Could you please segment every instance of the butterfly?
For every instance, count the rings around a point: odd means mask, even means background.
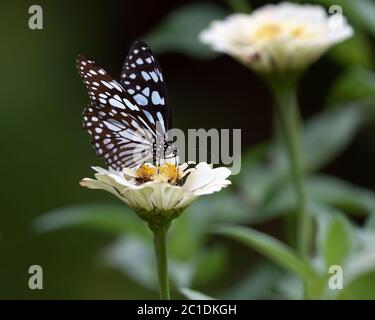
[[[129,52],[122,69],[120,80],[116,81],[101,67],[92,60],[80,54],[75,62],[79,74],[87,88],[90,100],[83,113],[83,126],[91,136],[91,143],[99,156],[112,168],[116,170],[121,170],[126,167],[131,168],[151,160],[154,165],[160,165],[162,159],[177,158],[177,149],[168,138],[168,130],[172,128],[171,111],[167,101],[166,88],[163,75],[159,64],[148,45],[141,41],[136,41]]]

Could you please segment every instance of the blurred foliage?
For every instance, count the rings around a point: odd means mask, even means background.
[[[365,100],[371,103],[375,98],[375,73],[371,70],[366,69],[358,67],[351,67],[342,73],[337,79],[334,86],[331,91],[329,97],[329,101],[348,101],[357,100],[361,101]]]
[[[73,68],[75,55],[82,51],[93,52],[100,58],[114,60],[112,51],[106,49],[114,44],[108,36],[120,37],[117,26],[104,23],[94,33],[91,29],[102,19],[113,20],[119,19],[115,9],[103,3],[97,5],[83,18],[89,4],[82,2],[68,24],[60,11],[70,12],[70,5],[61,3],[59,9],[42,3],[50,26],[40,34],[26,32],[24,17],[19,12],[26,12],[27,4],[2,4],[7,11],[3,24],[12,26],[12,33],[3,36],[9,43],[1,54],[2,61],[13,61],[4,66],[9,77],[6,81],[18,85],[2,87],[1,104],[6,115],[1,119],[3,146],[11,146],[4,160],[4,185],[13,192],[4,192],[6,207],[2,216],[1,250],[7,257],[0,267],[2,276],[13,272],[17,281],[2,279],[4,297],[80,298],[101,297],[106,292],[105,298],[156,298],[155,264],[150,234],[142,221],[124,205],[116,202],[106,204],[109,198],[99,192],[92,196],[81,190],[76,182],[90,170],[86,167],[96,159],[80,129],[81,110],[87,99]],[[284,241],[289,236],[277,227],[294,209],[294,198],[289,179],[287,162],[282,147],[275,141],[266,141],[243,152],[241,174],[233,177],[233,185],[227,190],[201,199],[192,205],[173,225],[169,235],[170,271],[175,295],[191,299],[228,298],[249,299],[272,298],[302,298],[301,279],[309,282],[311,297],[335,299],[375,299],[375,191],[329,174],[328,167],[347,150],[364,130],[374,125],[375,105],[374,45],[375,27],[375,3],[370,0],[315,0],[310,2],[328,5],[340,5],[355,30],[355,37],[331,50],[328,63],[338,69],[326,95],[326,105],[317,107],[318,113],[307,119],[303,134],[304,165],[309,212],[315,218],[317,231],[311,261],[302,261]],[[219,56],[198,41],[198,33],[213,20],[222,18],[232,11],[245,12],[259,4],[252,1],[231,0],[223,3],[197,1],[172,9],[148,31],[126,29],[129,38],[138,37],[141,32],[157,54],[176,52],[208,61]],[[37,296],[25,291],[26,266],[41,261],[48,264],[47,283],[50,290]],[[343,264],[345,272],[343,291],[328,290],[326,267],[333,263]],[[212,225],[217,225],[216,231],[241,241],[241,245],[212,234]],[[37,216],[53,207],[62,207],[42,215],[34,220]],[[125,10],[127,20],[131,21],[133,12]],[[22,82],[25,73],[34,78]],[[99,262],[92,258],[99,249]],[[360,167],[363,159],[356,159],[356,166]],[[262,260],[255,252],[265,256],[269,261]],[[199,64],[200,71],[204,73],[205,64]],[[24,60],[24,52],[28,52],[28,60]],[[34,234],[28,232],[31,223]],[[189,101],[193,106],[198,100]]]
[[[373,276],[375,265],[375,253],[373,249],[373,243],[375,236],[374,232],[369,232],[368,227],[364,230],[358,227],[354,227],[350,221],[338,211],[326,210],[321,207],[319,213],[315,215],[318,226],[316,252],[313,259],[309,262],[301,260],[294,254],[292,249],[273,237],[250,228],[235,226],[219,226],[214,228],[215,233],[225,235],[239,241],[266,256],[276,264],[292,273],[295,277],[288,275],[283,278],[279,279],[279,285],[280,295],[293,299],[302,299],[301,282],[295,281],[297,277],[308,285],[308,297],[315,299],[374,299],[374,281]],[[341,266],[344,274],[344,281],[343,290],[333,290],[328,287],[328,278],[333,273],[328,271],[330,266]],[[356,288],[365,285],[367,289],[362,291]]]
[[[192,300],[213,300],[215,299],[199,292],[186,288],[181,288],[180,291],[187,299]]]
[[[225,17],[227,12],[218,6],[211,4],[204,4],[194,5],[195,4],[182,7],[166,17],[166,19],[149,34],[142,38],[152,47],[155,52],[163,53],[169,51],[173,51],[182,52],[198,58],[210,58],[218,55],[217,54],[204,45],[197,41],[199,32],[205,28],[210,22],[216,19]]]

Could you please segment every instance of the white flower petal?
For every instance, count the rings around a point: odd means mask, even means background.
[[[80,181],[80,185],[84,187],[86,187],[90,189],[98,189],[107,191],[119,198],[120,200],[125,201],[128,205],[128,203],[117,191],[117,190],[110,185],[106,184],[106,183],[101,181],[88,178],[85,178]]]
[[[183,186],[184,189],[189,191],[193,191],[195,190],[203,187],[214,181],[215,177],[214,171],[213,173],[212,170],[196,170],[191,172],[190,173],[187,177],[184,185]]]
[[[152,193],[152,189],[151,188],[131,189],[130,188],[122,195],[126,198],[132,203],[135,204],[132,206],[138,209],[143,209],[147,211],[153,211],[155,208],[151,200]]]
[[[116,174],[110,173],[104,174],[106,173],[96,173],[95,176],[98,179],[96,180],[102,181],[110,185],[112,185],[118,189],[121,190],[125,187],[129,187],[132,185],[131,182],[130,182],[124,178]]]
[[[175,208],[177,209],[186,207],[195,200],[198,196],[190,193],[185,193],[183,198],[177,203]]]
[[[123,169],[122,171],[108,170],[98,167],[92,167],[97,172],[95,176],[97,180],[90,179],[86,178],[81,181],[81,185],[93,189],[103,189],[113,194],[128,204],[131,208],[145,210],[151,212],[162,212],[185,208],[200,195],[212,193],[219,190],[231,182],[225,179],[230,175],[230,171],[226,168],[217,168],[213,169],[212,165],[202,162],[191,168],[186,170],[190,163],[183,164],[178,167],[179,171],[188,175],[183,185],[172,185],[166,182],[156,179],[140,184],[136,181],[136,168],[130,169]]]
[[[226,53],[257,70],[261,71],[286,70],[296,70],[304,68],[316,60],[330,47],[352,36],[353,30],[344,17],[339,20],[338,15],[329,17],[323,7],[316,5],[304,5],[289,3],[282,3],[275,5],[266,5],[256,10],[251,14],[235,14],[228,16],[225,20],[215,21],[205,30],[200,33],[200,40],[204,43],[210,45],[214,50]]]

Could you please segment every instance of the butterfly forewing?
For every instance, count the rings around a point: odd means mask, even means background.
[[[91,137],[91,141],[98,155],[102,157],[112,168],[119,170],[125,167],[132,167],[153,158],[152,149],[156,130],[155,126],[141,109],[138,104],[119,82],[115,80],[102,68],[96,65],[94,61],[83,56],[77,57],[77,68],[80,75],[87,88],[90,99],[90,103],[85,109],[83,114],[84,118],[83,124],[84,128],[88,131]]]
[[[132,47],[128,54],[122,70],[120,82],[126,90],[134,99],[143,111],[150,121],[159,122],[162,130],[166,133],[171,127],[171,115],[167,100],[166,88],[162,71],[156,58],[152,53],[148,45],[141,41],[137,41]]]

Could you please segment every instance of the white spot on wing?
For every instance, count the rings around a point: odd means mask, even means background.
[[[125,108],[124,104],[123,104],[115,99],[111,98],[110,100],[109,98],[109,103],[113,106],[118,108],[125,109]]]
[[[111,85],[117,89],[118,91],[122,92],[122,89],[120,85],[115,82],[117,81],[113,81],[112,80]]]
[[[134,97],[134,98],[138,104],[143,106],[147,105],[148,101],[148,99],[144,96],[141,94],[136,94]]]
[[[118,127],[107,121],[104,121],[105,126],[110,130],[113,131],[117,132],[121,130],[122,129]]]
[[[132,104],[129,100],[124,98],[123,100],[126,105],[129,109],[138,111],[139,109],[136,105]]]
[[[105,86],[110,89],[113,89],[113,86],[106,81],[103,81],[102,79],[101,83]]]
[[[162,128],[165,132],[164,120],[161,113],[159,112],[157,112],[157,117],[159,122],[162,126],[164,128]]]
[[[152,103],[155,105],[164,105],[164,98],[161,98],[158,91],[153,91],[151,97]]]
[[[148,111],[144,110],[143,111],[150,123],[155,124],[155,121],[153,117]]]
[[[150,91],[149,87],[147,87],[141,92],[147,97],[148,97],[150,93]]]
[[[155,82],[158,82],[158,78],[156,73],[153,71],[151,71],[150,74],[152,78]]]
[[[147,81],[151,79],[150,75],[146,72],[144,71],[141,72],[143,78]]]

